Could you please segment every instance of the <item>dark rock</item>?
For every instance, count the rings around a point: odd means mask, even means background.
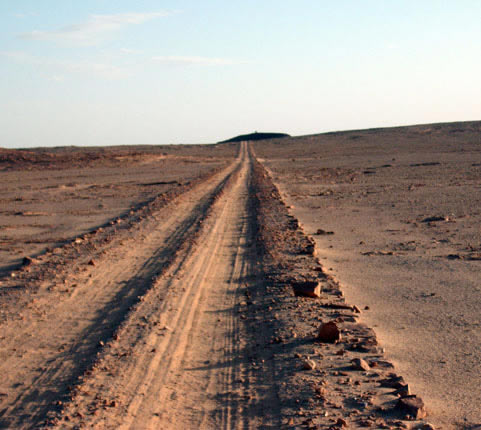
[[[304,255],[314,255],[315,249],[315,244],[310,240],[306,240],[306,244],[303,246],[299,252],[299,254]]]
[[[443,221],[448,221],[449,219],[448,217],[442,216],[433,216],[425,218],[421,221],[424,223],[434,222]]]
[[[36,261],[30,257],[26,256],[25,256],[22,261],[22,265],[25,266],[27,266],[32,264]]]
[[[393,375],[388,378],[380,381],[381,386],[384,387],[398,389],[403,388],[406,384],[402,376]]]
[[[333,235],[334,233],[335,232],[329,231],[327,231],[322,229],[318,229],[316,232],[316,235]]]
[[[421,398],[417,397],[416,395],[400,398],[396,406],[399,410],[415,419],[421,419],[427,416],[427,414],[424,403]]]
[[[353,340],[351,344],[346,347],[351,351],[353,351],[365,353],[376,353],[378,349],[377,346],[378,344],[376,339],[374,338],[366,338],[368,339],[360,340]]]
[[[323,323],[320,328],[318,334],[318,340],[322,342],[329,343],[335,343],[341,340],[341,333],[336,323],[331,321],[332,322]]]
[[[301,296],[315,298],[320,298],[321,294],[321,289],[317,281],[295,281],[291,283],[295,296]]]
[[[410,396],[411,395],[409,386],[410,385],[406,384],[397,389],[397,392],[396,392],[401,398]]]

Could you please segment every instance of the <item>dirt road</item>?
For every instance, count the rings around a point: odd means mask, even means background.
[[[127,227],[91,233],[77,249],[75,242],[12,274],[29,285],[1,287],[2,310],[0,328],[0,428],[119,428],[123,429],[214,428],[341,428],[351,422],[354,427],[409,428],[399,418],[407,415],[396,406],[398,398],[391,381],[403,385],[384,358],[372,331],[357,323],[357,308],[345,304],[337,284],[325,274],[314,253],[311,241],[288,212],[271,180],[244,143],[234,164],[192,187],[169,203],[134,219],[122,221]],[[343,334],[335,343],[323,343],[316,339],[318,327],[324,320],[336,325]],[[293,294],[292,284],[307,280],[318,283],[322,294],[315,299]],[[74,247],[76,259],[62,260]]]
[[[93,394],[101,390],[110,403],[114,398],[116,405],[97,415],[89,415],[88,424],[125,429],[148,428],[238,428],[245,417],[237,407],[237,399],[253,397],[254,386],[234,388],[240,379],[249,377],[248,362],[239,354],[245,340],[239,326],[238,308],[248,283],[255,282],[253,260],[250,250],[252,243],[248,199],[251,165],[243,146],[239,162],[223,194],[210,209],[211,215],[204,224],[195,249],[186,249],[156,282],[119,333],[119,341],[110,348],[101,362],[102,370],[93,379],[88,381],[67,412],[72,416],[87,416],[89,407],[99,402]],[[119,357],[128,350],[129,360],[119,361]],[[136,326],[143,321],[147,323],[139,334]]]
[[[237,308],[242,298],[241,291],[250,282],[256,282],[250,249],[252,242],[249,221],[248,190],[251,173],[251,163],[244,145],[235,164],[191,191],[141,224],[127,237],[105,249],[95,262],[79,262],[73,267],[64,268],[63,285],[43,285],[33,297],[28,306],[15,317],[13,309],[2,328],[0,373],[5,376],[2,382],[2,417],[0,423],[3,427],[28,428],[42,424],[48,415],[53,415],[73,394],[73,399],[64,415],[71,423],[70,417],[89,417],[89,423],[119,428],[163,428],[184,423],[184,427],[237,427],[243,415],[234,405],[241,396],[248,397],[253,388],[230,393],[235,380],[249,376],[245,363],[237,352],[243,347]],[[110,407],[105,413],[90,415],[91,408],[112,403],[117,407]],[[219,401],[219,392],[225,397]]]

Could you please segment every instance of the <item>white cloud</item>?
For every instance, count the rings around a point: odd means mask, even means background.
[[[128,77],[130,74],[128,70],[108,63],[84,61],[59,60],[35,56],[22,51],[0,51],[0,56],[13,60],[17,62],[46,68],[53,69],[53,76],[62,76],[66,73],[97,77],[105,79],[120,79]]]
[[[239,61],[223,58],[204,57],[198,56],[152,56],[152,61],[163,64],[172,65],[230,65],[244,63],[241,61]]]
[[[37,30],[20,34],[19,37],[24,39],[72,42],[83,45],[92,45],[97,43],[110,34],[128,25],[137,25],[153,19],[166,16],[172,13],[164,10],[159,12],[137,13],[126,13],[106,15],[91,15],[88,20],[82,23],[69,25],[56,30],[46,31],[39,31]]]

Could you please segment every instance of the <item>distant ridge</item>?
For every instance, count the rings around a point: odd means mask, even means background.
[[[224,141],[218,143],[225,143],[245,141],[252,141],[268,139],[281,138],[290,137],[290,134],[281,133],[256,132],[248,134],[241,135],[234,137]]]

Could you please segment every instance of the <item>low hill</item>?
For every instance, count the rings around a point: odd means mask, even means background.
[[[254,133],[242,135],[237,136],[224,141],[218,143],[225,143],[245,141],[253,141],[278,138],[290,137],[290,135],[283,133],[258,132],[254,132]]]

